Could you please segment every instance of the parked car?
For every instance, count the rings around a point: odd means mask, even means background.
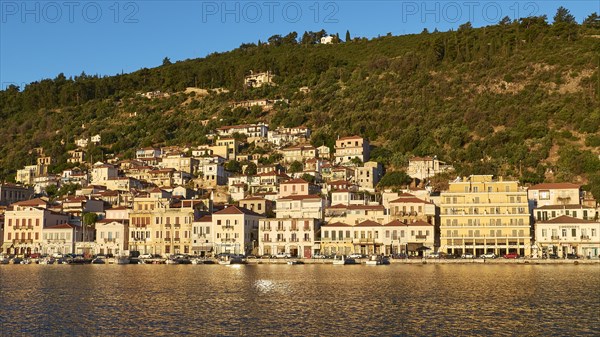
[[[556,254],[549,254],[548,257],[550,259],[557,259],[560,257]]]
[[[143,254],[139,255],[139,258],[144,259],[149,259],[153,257],[153,255],[151,254]]]
[[[568,259],[579,259],[579,256],[575,254],[567,254],[566,257]]]
[[[322,254],[315,254],[311,257],[314,259],[322,259],[326,258],[326,256]]]
[[[291,258],[291,254],[282,252],[283,253],[277,253],[275,257],[278,258]]]
[[[487,259],[485,258],[495,259],[497,257],[495,253],[491,252],[487,253],[485,253],[480,256],[480,258]]]
[[[352,254],[351,255],[350,253],[349,258],[364,258],[365,256],[365,255],[358,253],[354,253]]]
[[[519,258],[519,254],[517,253],[508,253],[504,255],[504,258],[507,259],[515,259]]]
[[[473,259],[474,257],[474,255],[470,253],[466,253],[462,254],[461,258],[464,259]]]
[[[442,254],[439,252],[435,252],[430,254],[427,256],[427,258],[432,259],[438,259],[442,257]]]

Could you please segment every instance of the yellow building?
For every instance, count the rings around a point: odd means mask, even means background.
[[[509,252],[515,252],[522,256],[529,256],[531,252],[531,229],[528,210],[527,192],[519,186],[517,181],[504,181],[501,176],[498,180],[493,180],[491,175],[473,175],[467,178],[458,179],[449,183],[449,191],[441,193],[440,212],[441,223],[440,230],[441,251],[457,255],[468,253],[478,256],[487,252],[493,252],[497,255],[503,255]]]

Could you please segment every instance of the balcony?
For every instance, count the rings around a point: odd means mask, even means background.
[[[220,242],[234,242],[237,240],[233,238],[224,238],[220,240],[222,241]]]
[[[222,228],[224,230],[233,230],[234,228],[234,226],[232,225],[223,225]]]
[[[179,224],[174,224],[174,228],[179,229],[177,228],[181,228],[181,225]]]
[[[416,235],[415,238],[418,239],[425,239],[428,237],[425,235]]]
[[[171,240],[171,238],[169,237],[167,237],[165,238],[164,239],[165,242],[170,242]]]
[[[284,238],[277,238],[277,242],[285,242],[288,241]]]
[[[355,239],[354,238],[353,243],[363,244],[361,243],[374,243],[375,241],[375,239],[371,238],[363,238],[359,239]]]
[[[303,238],[303,241],[306,242],[311,242],[313,241],[309,238],[305,238],[307,237]]]
[[[264,238],[263,237],[262,242],[271,242],[271,239],[269,238]]]
[[[554,240],[559,240],[560,238],[560,236],[551,236],[551,239]]]
[[[33,240],[31,239],[17,239],[13,240],[13,243],[20,244],[29,244],[33,243]]]
[[[105,243],[114,242],[116,241],[115,238],[105,238],[104,241]]]
[[[271,227],[264,227],[260,230],[265,231],[271,231]]]
[[[171,228],[171,224],[165,224],[165,226],[164,224],[165,228]]]
[[[285,228],[283,227],[279,227],[278,226],[277,231],[285,231]]]
[[[175,242],[180,242],[180,238],[177,237],[172,240]]]
[[[310,231],[311,229],[311,228],[307,226],[302,229],[305,231]]]
[[[293,242],[299,242],[299,239],[297,238],[292,238],[288,241]]]
[[[590,236],[586,235],[583,235],[579,238],[582,240],[590,240]]]

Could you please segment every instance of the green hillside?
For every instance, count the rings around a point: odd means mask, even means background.
[[[451,32],[425,32],[415,35],[381,37],[370,40],[359,38],[329,45],[315,44],[324,31],[271,37],[267,43],[246,44],[230,52],[209,55],[205,58],[171,63],[166,58],[163,66],[111,77],[81,76],[69,80],[61,74],[54,79],[33,83],[21,90],[12,86],[0,94],[0,179],[11,179],[17,169],[34,161],[31,149],[41,147],[58,161],[53,170],[65,168],[67,150],[73,149],[75,138],[101,134],[103,145],[87,149],[96,158],[112,154],[132,157],[136,147],[154,145],[198,145],[209,143],[205,135],[221,125],[261,121],[269,123],[271,127],[305,125],[313,128],[313,143],[331,145],[337,136],[357,134],[367,136],[375,146],[372,156],[390,167],[401,167],[411,155],[435,155],[455,166],[459,174],[487,173],[514,176],[527,183],[564,180],[586,182],[600,177],[600,23],[593,13],[583,24],[577,24],[568,16],[557,16],[550,24],[543,16],[511,21],[506,19],[497,25],[474,29],[468,23]],[[288,98],[290,104],[277,104],[273,110],[230,108],[230,102],[257,98]],[[243,79],[251,70],[275,72],[277,86],[249,89],[244,87]],[[187,87],[228,89],[226,93],[213,92],[205,96],[184,92]],[[157,90],[171,94],[169,98],[147,99],[137,94]],[[310,93],[299,93],[299,87],[310,87]]]

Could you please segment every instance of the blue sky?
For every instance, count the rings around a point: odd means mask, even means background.
[[[301,37],[303,31],[324,29],[330,33],[339,33],[343,40],[347,29],[355,37],[375,37],[390,32],[394,35],[418,33],[425,28],[447,30],[470,20],[476,27],[497,23],[504,15],[513,18],[547,14],[550,22],[559,5],[567,7],[580,23],[591,12],[600,12],[600,0],[576,1],[369,1],[168,1],[101,1],[22,1],[0,0],[0,89],[12,84],[23,86],[27,83],[45,78],[53,78],[61,72],[68,76],[80,75],[83,70],[88,74],[112,75],[160,65],[165,56],[174,61],[202,57],[210,53],[230,50],[246,42],[266,41],[272,35],[297,31]]]

